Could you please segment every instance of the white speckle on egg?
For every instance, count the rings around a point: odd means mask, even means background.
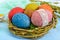
[[[49,23],[48,20],[48,16],[47,12],[43,9],[40,9],[36,11],[39,11],[39,15],[40,14],[42,18],[43,24],[42,26],[44,26],[48,24]]]

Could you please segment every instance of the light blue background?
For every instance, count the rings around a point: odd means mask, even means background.
[[[29,2],[30,4],[29,0],[24,0],[26,1],[22,0],[19,1],[17,0],[11,1],[13,0],[6,1],[8,0],[4,0],[0,1],[0,15],[1,13],[4,14],[5,18],[5,20],[7,20],[7,16],[8,12],[12,9],[11,8],[21,5],[20,7],[25,8],[25,7]],[[4,22],[1,23],[0,21],[0,40],[32,40],[32,39],[28,39],[20,37],[16,37],[15,35],[11,34],[8,28],[8,23]],[[58,20],[58,22],[55,29],[51,29],[46,35],[41,38],[33,39],[35,40],[60,40],[60,18],[56,19]],[[23,3],[24,1],[24,5]],[[15,2],[15,6],[14,4]],[[49,1],[50,0],[48,0],[48,1]],[[19,3],[16,3],[17,2]],[[22,6],[22,4],[23,4],[23,5]]]

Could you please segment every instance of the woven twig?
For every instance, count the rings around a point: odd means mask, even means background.
[[[27,38],[35,38],[40,37],[47,33],[51,28],[54,28],[57,22],[56,16],[57,15],[53,14],[53,19],[52,20],[47,26],[43,27],[38,27],[34,29],[30,30],[31,29],[26,29],[16,28],[18,27],[14,26],[13,25],[9,20],[9,30],[14,34],[18,36],[21,36]]]

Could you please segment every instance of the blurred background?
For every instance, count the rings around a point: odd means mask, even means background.
[[[8,23],[4,22],[0,22],[0,40],[60,40],[60,18],[56,19],[58,20],[58,22],[55,29],[51,29],[46,35],[41,38],[33,39],[28,39],[20,37],[14,36],[16,35],[11,34],[8,28]],[[21,7],[21,8],[25,8],[26,5],[30,3],[30,0],[0,0],[0,14],[4,14],[5,18],[6,21],[8,18],[8,14],[11,9],[17,6]],[[42,1],[55,2],[60,1],[58,0],[42,0]],[[60,6],[59,4],[58,6]],[[21,5],[22,6],[20,6],[20,5]]]

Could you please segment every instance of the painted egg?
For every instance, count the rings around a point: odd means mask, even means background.
[[[34,3],[30,3],[32,4],[28,4],[25,9],[24,13],[30,17],[31,17],[33,12],[38,8],[38,4]]]
[[[23,9],[19,7],[17,7],[13,8],[9,13],[8,16],[9,20],[11,20],[14,14],[21,12],[25,12],[24,11]]]
[[[53,10],[50,5],[46,4],[42,4],[39,8],[44,8],[42,9],[49,10],[52,14],[53,12]]]
[[[18,13],[16,14],[12,17],[12,21],[13,25],[14,25],[20,28],[28,28],[30,25],[30,18],[26,15],[22,13]]]
[[[52,13],[50,11],[42,9],[38,9],[40,10],[36,10],[32,15],[31,20],[34,25],[39,26],[44,26],[48,25],[49,22],[52,21]]]

